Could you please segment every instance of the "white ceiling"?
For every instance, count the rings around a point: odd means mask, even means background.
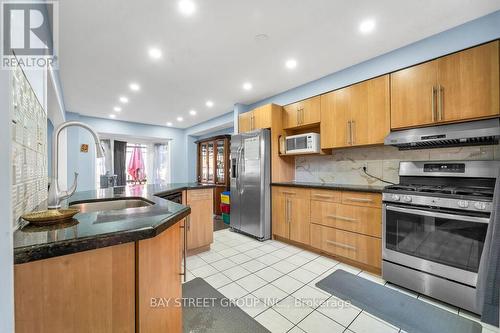
[[[122,94],[131,100],[116,118],[121,120],[162,125],[170,121],[177,127],[185,128],[231,111],[235,102],[248,104],[310,81],[500,9],[500,0],[377,0],[338,1],[330,0],[195,0],[198,8],[192,17],[182,16],[177,9],[177,0],[60,0],[59,28],[61,78],[65,102],[68,111],[99,117],[109,117]],[[366,18],[374,18],[377,23],[376,31],[367,36],[361,35],[358,29],[359,23]],[[163,58],[152,62],[147,52],[152,45],[163,50]],[[293,71],[286,70],[284,63],[290,56],[298,60],[298,67]],[[134,93],[127,88],[132,80],[141,84],[141,91]],[[242,85],[246,80],[253,83],[252,91],[243,91]],[[210,98],[216,105],[209,110],[204,104]],[[267,34],[269,38],[263,41],[254,37],[259,34]],[[187,113],[192,108],[199,113],[193,117]],[[176,121],[176,116],[184,116],[182,124]]]

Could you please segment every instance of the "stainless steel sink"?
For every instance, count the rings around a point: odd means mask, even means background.
[[[145,207],[155,204],[144,199],[135,198],[133,199],[122,199],[104,200],[98,201],[78,202],[70,204],[69,207],[78,209],[82,213],[87,213],[91,212],[104,211],[121,210],[130,208],[134,208]]]

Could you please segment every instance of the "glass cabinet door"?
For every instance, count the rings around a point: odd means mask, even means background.
[[[225,182],[225,140],[218,140],[216,144],[217,149],[216,154],[216,183],[220,184]]]
[[[214,156],[214,142],[208,142],[207,146],[208,156],[207,166],[208,172],[208,181],[210,182],[214,182]]]
[[[201,181],[204,182],[208,181],[208,148],[206,143],[204,143],[200,145],[200,161],[201,177]]]

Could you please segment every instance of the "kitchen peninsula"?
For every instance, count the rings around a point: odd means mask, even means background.
[[[14,234],[16,332],[49,332],[60,331],[83,332],[134,332],[180,331],[182,323],[182,311],[180,307],[167,306],[159,308],[150,306],[151,299],[160,297],[166,299],[181,298],[181,279],[185,269],[181,265],[185,240],[190,241],[183,231],[189,228],[189,216],[198,209],[196,204],[190,207],[164,199],[174,192],[183,193],[183,203],[186,197],[202,197],[213,190],[211,185],[183,184],[153,185],[119,187],[94,191],[78,192],[62,205],[81,209],[74,219],[62,225],[40,227],[24,224]],[[195,231],[196,224],[189,229]]]

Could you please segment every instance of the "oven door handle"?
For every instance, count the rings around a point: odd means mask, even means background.
[[[442,213],[431,211],[412,209],[405,208],[401,207],[391,206],[386,206],[386,210],[394,211],[404,213],[423,216],[435,217],[448,219],[452,219],[462,221],[471,222],[484,223],[489,224],[489,218],[486,218],[470,216],[458,215]]]

